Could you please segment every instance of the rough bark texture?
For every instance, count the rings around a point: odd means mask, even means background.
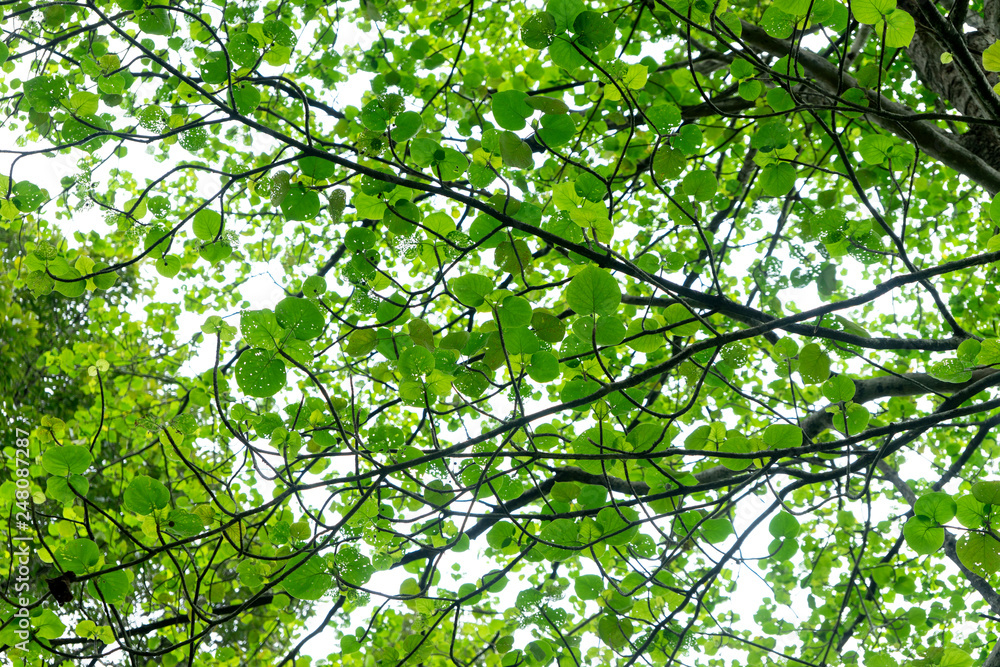
[[[909,107],[870,90],[865,90],[871,112],[866,115],[869,120],[886,130],[916,144],[920,150],[971,179],[992,193],[1000,192],[1000,173],[992,164],[1000,164],[1000,160],[985,159],[979,155],[1000,155],[1000,141],[981,140],[977,137],[975,142],[942,129],[931,122],[924,120]],[[838,66],[817,54],[805,49],[795,48],[798,61],[808,76],[824,87],[828,93],[835,94],[849,88],[860,88],[856,79],[848,74],[842,74]],[[790,41],[772,38],[762,28],[744,22],[742,39],[744,43],[756,50],[781,57],[792,53],[793,45]],[[961,90],[963,102],[975,98],[968,82],[957,76],[940,72],[931,90],[944,90],[956,95]],[[913,41],[933,39],[928,33],[918,33]],[[929,46],[922,46],[928,54],[934,49]],[[979,112],[975,116],[992,121]]]
[[[922,84],[959,113],[973,118],[998,120],[996,95],[985,87],[997,84],[997,75],[984,72],[980,65],[983,51],[996,39],[995,32],[984,32],[981,28],[962,33],[956,28],[936,30],[934,25],[924,19],[933,8],[918,4],[917,0],[904,0],[898,5],[918,19],[916,35],[907,50],[907,54]],[[991,164],[1000,164],[1000,128],[986,124],[974,124],[958,139],[962,145]],[[973,12],[968,12],[965,23],[986,27],[989,23]],[[956,58],[948,63],[942,63],[941,56],[946,53],[968,55],[972,58]],[[987,8],[995,12],[997,7]]]
[[[999,373],[998,369],[989,368],[973,371],[971,379],[963,383],[952,383],[937,379],[925,373],[911,373],[896,375],[881,376],[855,381],[856,393],[853,399],[854,403],[863,404],[877,399],[898,396],[918,396],[932,393],[941,394],[953,394],[971,386],[983,379]],[[809,414],[799,424],[807,438],[813,438],[832,426],[833,414],[824,407]]]

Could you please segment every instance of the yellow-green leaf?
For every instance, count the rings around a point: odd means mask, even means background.
[[[982,58],[984,68],[988,71],[995,72],[1000,71],[1000,42],[993,42],[984,52]]]
[[[873,25],[877,23],[893,10],[896,8],[896,0],[851,0],[851,10],[854,16],[860,23]]]

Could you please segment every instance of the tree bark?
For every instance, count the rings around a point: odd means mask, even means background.
[[[864,89],[870,110],[866,115],[871,122],[915,145],[923,152],[969,178],[993,194],[1000,192],[1000,172],[961,141],[961,137],[938,127],[931,122],[920,118],[914,111],[905,105],[889,99],[875,91]],[[850,88],[861,88],[856,79],[846,73],[842,74],[838,66],[815,53],[796,45],[794,49],[799,63],[807,74],[832,95]],[[792,42],[771,37],[762,28],[743,22],[742,39],[746,45],[779,57],[789,55],[793,50]]]

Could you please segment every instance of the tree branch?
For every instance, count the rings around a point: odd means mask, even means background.
[[[871,121],[908,142],[915,142],[920,150],[976,182],[993,194],[1000,192],[1000,172],[981,158],[972,153],[953,136],[927,121],[919,119],[909,107],[891,100],[871,90],[861,88],[853,77],[841,73],[838,67],[814,53],[795,44],[794,49],[797,61],[807,73],[832,94],[838,94],[849,88],[860,88],[864,91],[872,110],[865,114]],[[752,24],[743,22],[742,41],[753,47],[778,56],[788,56],[793,50],[792,42],[771,37],[762,29]]]
[[[820,326],[801,324],[790,324],[780,328],[784,331],[812,338],[822,338],[869,349],[900,350],[952,351],[958,348],[963,339],[955,337],[934,339],[872,338]],[[712,304],[714,310],[751,325],[768,322],[774,319],[764,312],[732,302],[726,304],[719,301]],[[666,307],[679,302],[674,299],[626,294],[622,296],[622,303],[634,305],[646,305],[658,307]],[[687,297],[689,301],[698,304],[697,298]]]
[[[1000,596],[984,578],[968,569],[961,561],[957,554],[955,536],[945,528],[944,552],[969,581],[972,586],[983,598],[987,602],[994,613],[1000,614]],[[885,461],[881,460],[877,465],[880,472],[889,480],[912,507],[917,499],[913,491]]]
[[[145,635],[152,631],[183,624],[189,623],[192,618],[188,615],[160,619],[126,631],[124,635],[130,637]],[[212,614],[220,616],[227,616],[238,612],[268,605],[273,601],[274,596],[268,593],[246,603],[218,606],[212,609]],[[53,639],[49,645],[54,647],[71,645],[99,643],[101,640],[76,637]]]
[[[1000,369],[988,368],[973,371],[971,380],[961,383],[952,383],[937,379],[925,373],[915,373],[881,376],[854,381],[856,392],[852,402],[861,404],[882,398],[898,396],[919,396],[931,393],[944,394],[954,394],[969,388],[985,378],[996,375]],[[832,405],[809,413],[799,424],[806,438],[813,438],[832,426],[833,414],[826,409]]]

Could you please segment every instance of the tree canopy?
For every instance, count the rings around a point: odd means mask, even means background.
[[[995,429],[1000,422],[1000,298],[994,286],[1000,245],[1000,0],[556,0],[540,1],[94,0],[39,2],[0,1],[0,258],[0,391],[5,414],[0,652],[15,664],[515,667],[625,665],[999,665],[1000,475]]]

